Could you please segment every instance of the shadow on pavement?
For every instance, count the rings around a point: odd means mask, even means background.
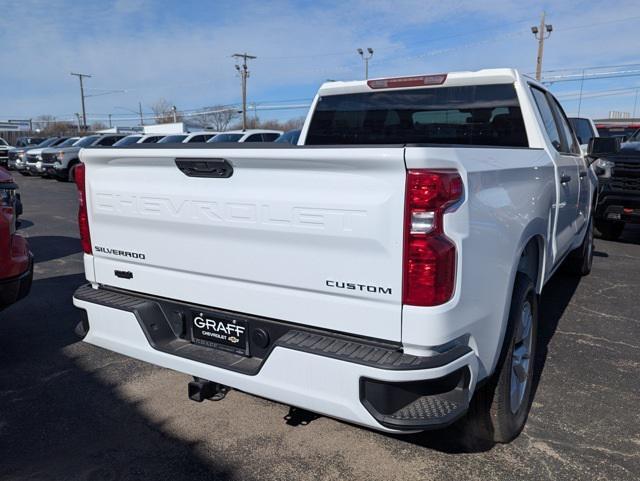
[[[30,248],[33,253],[36,262],[43,262],[61,258],[81,252],[81,245],[78,238],[63,236],[34,236],[28,238]]]
[[[609,242],[615,242],[625,244],[633,244],[640,245],[640,224],[631,224],[627,223],[622,234],[619,239]]]
[[[122,362],[121,356],[81,344],[72,332],[79,316],[71,301],[72,292],[85,281],[82,273],[36,280],[28,298],[0,312],[0,454],[0,479],[67,479],[80,480],[153,479],[232,479],[234,471],[227,466],[210,462],[195,453],[196,443],[181,440],[167,433],[161,423],[151,422],[138,408],[135,402],[127,401],[117,394],[116,387],[101,378],[102,370],[114,370],[119,378],[139,376],[145,368]],[[91,348],[91,372],[81,366],[83,355]],[[60,252],[71,252],[65,246],[65,237],[60,240]],[[41,242],[52,241],[41,236]]]
[[[537,353],[532,384],[533,395],[534,399],[544,368],[548,354],[548,348],[563,314],[567,308],[580,282],[580,278],[575,276],[567,276],[560,272],[552,277],[545,287],[540,298],[539,327],[537,342]],[[445,453],[471,453],[484,452],[492,449],[495,443],[475,437],[466,433],[464,429],[465,418],[451,426],[441,430],[431,431],[405,436],[393,436],[400,440]]]

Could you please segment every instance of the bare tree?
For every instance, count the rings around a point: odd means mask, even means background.
[[[72,122],[56,119],[56,117],[51,115],[40,115],[33,120],[32,125],[34,131],[39,132],[40,135],[45,136],[60,136],[73,134],[77,132],[77,126]]]
[[[94,131],[104,130],[108,128],[109,127],[105,124],[101,122],[95,122],[91,124],[90,129],[90,130],[96,132]]]
[[[227,130],[231,122],[239,117],[239,113],[237,109],[232,107],[220,105],[217,105],[205,108],[200,111],[195,113],[191,118],[191,122],[201,127],[211,129],[220,132]]]
[[[161,98],[151,105],[151,110],[153,111],[156,122],[160,124],[165,123],[170,123],[174,122],[174,108],[172,103],[163,98]],[[182,115],[176,112],[175,117],[175,121],[182,121]]]
[[[289,130],[301,129],[303,126],[306,119],[305,115],[299,117],[288,120],[282,124],[282,130],[288,131]]]
[[[41,115],[32,120],[32,126],[33,130],[38,131],[46,131],[50,126],[57,122],[55,116],[49,115]]]

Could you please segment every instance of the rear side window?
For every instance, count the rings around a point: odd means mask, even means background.
[[[532,88],[532,93],[541,116],[544,127],[554,148],[558,151],[561,151],[562,147],[560,134],[550,105],[544,92],[536,88]]]
[[[280,135],[281,134],[275,133],[264,133],[263,136],[263,140],[266,142],[272,142],[276,140]]]
[[[516,92],[512,84],[445,87],[338,95],[321,97],[316,106],[305,143],[309,145],[374,144],[441,144],[483,146],[528,147],[528,141]]]
[[[563,149],[563,153],[580,154],[580,148],[564,111],[556,99],[549,95],[551,98],[552,105],[564,136]]]
[[[199,143],[206,142],[207,138],[203,135],[198,135],[193,137],[187,142],[192,143]]]
[[[252,134],[246,138],[244,142],[263,142],[263,139],[262,134]]]

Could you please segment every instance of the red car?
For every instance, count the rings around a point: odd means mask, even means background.
[[[33,273],[33,258],[26,239],[16,233],[17,217],[20,213],[21,207],[16,191],[18,187],[9,173],[0,167],[0,310],[28,295],[31,286]]]

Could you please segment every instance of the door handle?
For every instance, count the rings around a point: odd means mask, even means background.
[[[562,173],[560,179],[561,184],[566,184],[570,182],[572,177],[566,174]]]

